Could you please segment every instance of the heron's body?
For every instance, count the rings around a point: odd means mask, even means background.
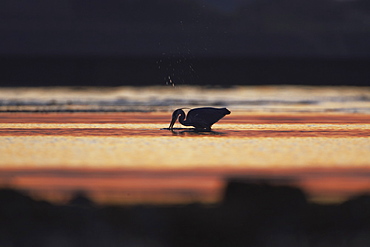
[[[206,107],[200,108],[191,109],[186,116],[185,112],[181,108],[174,111],[172,116],[172,120],[168,129],[172,129],[174,124],[178,118],[180,123],[185,126],[192,126],[197,129],[201,129],[210,130],[212,125],[218,121],[226,115],[230,114],[229,110],[225,108],[218,108]]]

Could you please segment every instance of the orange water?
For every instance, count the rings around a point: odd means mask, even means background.
[[[72,191],[86,191],[91,198],[101,203],[147,203],[217,202],[221,198],[225,179],[236,176],[248,179],[266,179],[273,183],[289,183],[303,188],[311,199],[320,200],[342,200],[352,195],[370,191],[370,115],[363,114],[325,113],[257,113],[235,112],[214,125],[214,132],[195,132],[177,125],[174,131],[163,130],[169,123],[171,113],[0,113],[0,153],[2,158],[0,162],[0,181],[3,186],[8,186],[28,191],[36,196],[62,202],[68,199]]]

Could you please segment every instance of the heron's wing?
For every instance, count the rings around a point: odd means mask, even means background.
[[[211,108],[200,108],[196,109],[190,110],[187,117],[189,121],[202,127],[209,127],[221,119],[225,114],[221,111],[219,109]]]

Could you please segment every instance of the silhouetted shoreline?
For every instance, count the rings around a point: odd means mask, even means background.
[[[170,206],[166,205],[110,206],[95,205],[87,196],[80,192],[66,205],[54,205],[47,202],[34,200],[22,193],[11,189],[0,189],[0,246],[191,246],[355,246],[368,246],[370,242],[370,195],[357,196],[339,204],[316,204],[308,202],[303,191],[297,188],[285,185],[273,185],[268,182],[260,182],[253,180],[230,179],[227,184],[222,202],[216,205],[207,205],[197,204]]]
[[[370,59],[357,57],[261,57],[217,57],[151,56],[147,57],[133,56],[53,56],[26,56],[0,56],[0,86],[12,87],[23,86],[118,86],[129,85],[133,86],[168,85],[172,83],[176,85],[230,86],[237,85],[264,85],[268,84],[275,85],[334,85],[367,86],[370,79]]]

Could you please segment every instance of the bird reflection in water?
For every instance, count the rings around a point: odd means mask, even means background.
[[[194,128],[171,128],[173,129],[166,128],[166,129],[171,131],[173,136],[221,136],[227,134],[222,132],[210,130],[201,130]]]
[[[185,112],[181,108],[174,111],[172,115],[172,119],[168,129],[173,131],[174,129],[173,127],[177,119],[178,119],[181,124],[185,126],[193,126],[197,132],[206,131],[210,131],[213,124],[217,122],[225,116],[231,113],[228,109],[224,108],[219,108],[206,107],[202,108],[195,108],[190,110],[186,116]]]

